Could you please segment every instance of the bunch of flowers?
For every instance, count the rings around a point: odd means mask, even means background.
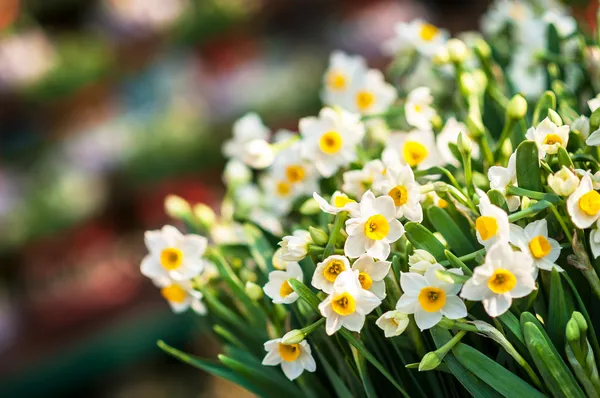
[[[195,366],[233,381],[259,396],[280,397],[418,396],[591,397],[600,396],[598,324],[600,233],[600,99],[594,98],[598,81],[598,39],[588,37],[562,7],[549,0],[527,3],[516,0],[498,0],[484,17],[482,34],[470,33],[454,38],[435,26],[419,20],[397,25],[396,36],[383,44],[382,50],[396,57],[386,75],[368,67],[363,58],[334,51],[323,77],[323,109],[315,116],[300,119],[297,133],[286,131],[271,132],[254,113],[237,120],[223,153],[230,159],[223,174],[227,190],[219,217],[203,204],[192,207],[177,196],[167,199],[167,211],[186,229],[187,236],[170,226],[145,234],[150,255],[142,262],[142,273],[153,279],[176,312],[190,307],[207,318],[225,349],[216,362],[193,357],[160,342],[162,349]]]

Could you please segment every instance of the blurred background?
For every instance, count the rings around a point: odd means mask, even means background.
[[[393,24],[420,16],[455,33],[478,28],[479,18],[489,3],[485,0],[458,1],[362,0],[0,0],[0,397],[194,397],[245,396],[236,388],[168,358],[155,345],[157,338],[204,356],[214,356],[218,349],[203,328],[202,319],[191,314],[174,316],[152,283],[139,273],[139,264],[144,254],[143,230],[158,228],[169,221],[163,212],[163,199],[171,192],[191,201],[217,205],[222,189],[220,144],[229,135],[232,121],[249,111],[257,111],[271,128],[296,128],[299,117],[318,113],[321,76],[332,48],[367,56],[370,66],[384,68],[388,61],[380,55],[379,43],[393,35]]]

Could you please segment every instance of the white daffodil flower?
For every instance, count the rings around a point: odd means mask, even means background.
[[[405,107],[405,115],[408,124],[420,130],[431,130],[431,119],[435,116],[436,112],[431,106],[433,99],[430,88],[426,87],[418,87],[410,92],[407,97]]]
[[[520,197],[511,195],[506,195],[507,186],[517,186],[516,171],[516,152],[510,156],[507,167],[495,166],[490,167],[488,171],[488,176],[490,183],[490,188],[498,190],[504,195],[505,195],[508,207],[510,212],[516,211],[520,205]]]
[[[246,166],[242,161],[235,159],[230,159],[225,166],[223,174],[223,181],[225,185],[243,185],[249,183],[252,179],[252,173],[251,169]]]
[[[438,263],[435,257],[425,250],[421,249],[415,249],[412,255],[409,256],[408,261],[409,268],[409,272],[414,273],[418,273],[424,275],[428,268]]]
[[[580,180],[568,167],[562,166],[561,170],[555,173],[548,176],[547,181],[549,186],[556,194],[564,197],[568,197],[570,195],[575,191],[579,184]]]
[[[268,172],[261,175],[259,179],[259,183],[265,194],[263,197],[266,207],[272,211],[275,215],[286,215],[291,210],[293,202],[300,194],[298,191],[299,186],[292,184],[282,172],[276,172],[273,170],[269,170]]]
[[[198,275],[203,271],[206,261],[202,257],[207,247],[207,238],[193,234],[183,235],[174,226],[166,225],[161,230],[147,231],[144,236],[145,244],[149,253],[143,260],[141,264],[141,273],[146,276],[152,279],[163,279],[168,278],[174,281],[186,281]]]
[[[419,131],[416,130],[408,133],[392,133],[388,138],[387,145],[383,152],[382,157],[384,164],[392,164],[396,163],[405,164],[418,169],[426,169],[435,166],[442,165],[444,161],[438,152],[433,132],[429,130]]]
[[[576,133],[580,135],[584,140],[587,140],[590,134],[590,124],[589,120],[585,115],[581,115],[571,123],[570,128],[571,131]]]
[[[374,190],[381,194],[390,196],[393,200],[396,208],[396,217],[399,218],[405,217],[411,221],[420,223],[423,219],[423,213],[420,201],[421,199],[420,186],[415,180],[414,174],[412,168],[408,165],[403,165],[396,168],[387,168],[384,177],[374,185]]]
[[[333,293],[333,285],[338,276],[344,271],[350,269],[350,262],[345,256],[337,255],[333,255],[326,258],[321,262],[318,263],[314,272],[311,283],[316,288],[328,294]]]
[[[342,190],[347,193],[356,197],[360,197],[370,188],[375,181],[383,178],[387,170],[382,161],[377,159],[374,159],[366,163],[362,169],[358,170],[352,170],[348,171],[343,174],[343,181]]]
[[[317,202],[321,210],[326,213],[331,214],[337,214],[342,211],[348,211],[351,216],[356,216],[359,212],[359,205],[355,200],[351,199],[345,194],[339,191],[335,191],[331,198],[331,202],[329,203],[317,193],[313,193],[313,197]]]
[[[437,148],[440,154],[446,163],[457,167],[460,166],[460,162],[454,155],[450,149],[449,144],[458,144],[458,138],[460,133],[467,134],[467,128],[465,124],[456,120],[455,118],[449,118],[440,133],[436,137]],[[473,158],[479,158],[480,154],[479,145],[475,142],[472,141],[472,151],[471,153]]]
[[[277,270],[281,270],[285,271],[290,263],[292,263],[299,264],[295,261],[289,261],[282,258],[282,254],[285,250],[281,247],[279,247],[274,253],[272,257],[272,261],[273,267]]]
[[[600,227],[600,221],[598,221],[595,229],[591,230],[589,239],[590,241],[590,247],[594,258],[596,258],[600,256],[600,235],[599,231]]]
[[[491,36],[498,35],[506,26],[509,23],[513,24],[518,30],[527,21],[531,20],[533,17],[533,11],[531,7],[527,2],[520,0],[500,0],[492,3],[482,18],[481,23],[482,31],[487,35]]]
[[[339,105],[351,112],[367,115],[384,113],[394,102],[397,98],[397,92],[394,86],[386,82],[382,73],[376,69],[369,69],[365,74],[354,78],[348,93]]]
[[[424,275],[417,273],[401,273],[401,287],[404,292],[397,303],[396,310],[409,314],[414,314],[416,324],[422,330],[428,329],[438,324],[444,315],[450,319],[459,319],[467,316],[467,310],[465,304],[457,295],[462,285],[443,281],[436,276],[437,270],[445,270],[439,263],[428,268]],[[461,269],[450,269],[447,271],[459,275],[463,274]]]
[[[233,137],[225,142],[223,146],[223,154],[228,158],[235,158],[243,161],[245,156],[250,156],[245,153],[247,150],[247,144],[255,140],[264,141],[268,140],[270,133],[270,129],[265,126],[259,116],[255,113],[249,113],[236,121],[233,126]]]
[[[575,191],[571,194],[567,200],[567,209],[571,219],[577,228],[583,229],[588,228],[600,218],[600,194],[593,189],[593,185],[591,177],[589,175],[585,175],[581,180],[579,185]]]
[[[382,51],[388,55],[394,55],[414,50],[427,57],[433,56],[439,49],[445,45],[449,35],[446,31],[424,21],[420,19],[416,19],[408,23],[404,22],[397,23],[394,28],[395,33],[394,37],[385,41],[382,46]]]
[[[346,270],[339,275],[334,283],[333,290],[331,294],[319,304],[319,310],[322,316],[326,317],[326,334],[331,335],[343,327],[351,331],[360,332],[364,324],[366,316],[381,304],[381,300],[371,292],[362,288],[359,279],[359,271]]]
[[[482,301],[484,307],[489,316],[496,317],[503,314],[510,308],[513,298],[519,298],[527,296],[536,288],[535,281],[532,275],[533,261],[530,255],[513,250],[508,243],[498,242],[489,249],[486,255],[484,264],[475,268],[472,277],[464,284],[461,294],[462,298],[473,301]]]
[[[560,257],[561,248],[560,245],[556,240],[549,238],[546,219],[542,219],[528,224],[524,229],[515,224],[510,224],[510,243],[519,248],[522,252],[530,254],[533,259],[533,278],[537,280],[538,269],[550,271],[555,267],[560,273],[564,270],[554,262]]]
[[[507,75],[515,87],[519,87],[519,91],[527,98],[531,99],[536,98],[544,92],[546,85],[546,70],[532,55],[536,49],[532,49],[522,46],[517,49],[507,70]],[[539,27],[545,29],[545,25]],[[540,29],[535,29],[536,32]]]
[[[346,102],[350,92],[350,88],[357,79],[361,80],[368,70],[365,59],[360,56],[351,56],[339,51],[334,51],[331,55],[329,61],[329,66],[323,77],[323,82],[324,88],[321,94],[322,101],[325,105],[332,106],[338,105],[341,106]]]
[[[279,152],[270,170],[273,175],[277,176],[279,180],[284,180],[291,185],[295,195],[310,195],[319,189],[318,182],[319,175],[313,165],[308,161],[301,157],[301,144],[296,142]]]
[[[155,285],[160,288],[161,295],[165,298],[174,313],[182,313],[191,307],[195,312],[201,315],[205,315],[207,313],[207,309],[202,301],[203,295],[202,293],[193,289],[190,281],[174,281],[168,278],[160,277],[152,280]]]
[[[560,147],[566,148],[568,143],[570,127],[568,125],[558,126],[551,121],[547,116],[536,128],[532,127],[526,132],[526,139],[535,141],[538,149],[540,159],[544,158],[548,152],[548,154],[555,154]]]
[[[391,266],[391,262],[387,261],[375,261],[372,257],[365,254],[359,257],[352,265],[352,270],[359,270],[359,281],[362,288],[366,290],[370,291],[374,294],[381,300],[385,299],[386,295],[384,278],[388,275]]]
[[[296,301],[299,296],[292,288],[288,282],[291,279],[296,279],[302,282],[303,280],[303,273],[301,268],[297,262],[287,262],[285,271],[279,270],[271,271],[268,276],[268,282],[264,285],[263,289],[266,295],[272,299],[274,304],[290,304]]]
[[[299,127],[302,138],[302,157],[311,161],[322,176],[327,178],[332,176],[340,167],[346,166],[356,159],[356,146],[364,137],[365,129],[360,120],[360,115],[350,113],[341,109],[323,108],[320,112],[318,117],[307,117],[300,120]]]
[[[273,162],[275,156],[273,148],[266,140],[260,139],[253,139],[245,144],[242,153],[242,161],[249,166],[255,169],[264,169],[270,166]]]
[[[365,253],[375,258],[385,260],[389,256],[390,250],[390,244],[399,239],[404,233],[404,228],[400,222],[395,218],[396,209],[392,198],[388,196],[382,196],[377,199],[371,191],[367,191],[362,197],[360,204],[360,214],[346,221],[346,231],[349,235],[345,243],[344,250],[345,254],[351,258],[355,258]]]
[[[383,330],[386,338],[398,336],[402,334],[406,329],[410,321],[408,314],[406,314],[396,310],[391,310],[393,311],[388,311],[383,314],[377,319],[376,324],[379,328]]]
[[[299,377],[304,371],[313,372],[316,370],[316,362],[312,356],[310,346],[306,340],[304,340],[297,344],[292,344],[288,345],[281,343],[282,338],[278,338],[264,342],[264,348],[267,353],[262,362],[263,365],[270,366],[275,366],[280,365],[285,375],[289,380],[293,380]]]
[[[502,209],[492,204],[491,203],[487,195],[482,191],[477,188],[477,193],[480,199],[479,208],[481,216],[476,219],[475,226],[477,239],[484,247],[488,248],[499,241],[508,242],[509,238],[509,223],[507,213]]]
[[[299,261],[306,257],[308,250],[308,246],[312,241],[309,231],[299,229],[294,231],[292,236],[285,236],[279,244],[282,249],[281,254],[281,258],[287,261]]]

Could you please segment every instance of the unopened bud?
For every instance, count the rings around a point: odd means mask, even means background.
[[[184,199],[176,195],[170,194],[165,199],[164,206],[166,214],[170,217],[177,220],[183,219],[191,214],[191,207],[189,203]]]
[[[213,210],[209,206],[199,203],[193,206],[193,213],[203,227],[209,229],[216,224],[217,217]]]
[[[240,278],[243,280],[251,282],[256,282],[257,280],[257,276],[255,272],[247,268],[242,268],[240,271]]]
[[[485,40],[481,39],[477,39],[475,42],[474,47],[479,54],[480,54],[483,59],[487,59],[490,58],[491,54],[491,49],[487,42]]]
[[[436,115],[433,115],[430,121],[431,124],[433,129],[436,131],[437,131],[441,130],[443,126],[443,122],[441,118],[438,114],[434,114]]]
[[[454,38],[447,41],[446,48],[447,48],[450,60],[455,63],[462,63],[466,60],[468,53],[467,47],[463,41],[459,39]]]
[[[504,141],[501,148],[501,152],[504,157],[508,158],[512,155],[513,151],[513,147],[511,141],[508,139]]]
[[[527,101],[522,95],[518,94],[514,96],[509,102],[507,107],[507,111],[508,117],[514,120],[519,120],[526,116],[527,110]]]
[[[445,47],[440,47],[432,57],[432,61],[434,65],[441,66],[446,64],[451,61],[450,60],[449,54],[447,48]]]
[[[433,183],[433,185],[435,192],[446,192],[448,191],[448,187],[447,183],[441,181],[437,181]]]
[[[317,245],[321,246],[325,246],[328,242],[329,238],[328,234],[324,231],[320,229],[310,226],[309,227],[309,232],[313,242]]]
[[[282,338],[281,343],[287,345],[298,344],[304,340],[306,336],[306,335],[303,331],[296,329],[293,330],[285,334]]]
[[[301,205],[299,210],[300,214],[305,215],[315,215],[319,213],[320,211],[320,207],[318,203],[315,199],[311,198],[309,198]]]
[[[242,162],[236,159],[230,159],[225,166],[223,174],[223,180],[226,185],[242,185],[247,183],[251,181],[252,177],[252,171]]]
[[[581,333],[578,324],[575,320],[571,318],[567,323],[566,328],[566,332],[565,336],[567,340],[567,341],[572,342],[579,341],[581,337]]]
[[[245,144],[242,157],[244,162],[249,166],[256,169],[264,169],[272,164],[275,155],[273,149],[269,143],[261,139],[255,139]]]
[[[263,290],[260,286],[253,282],[248,281],[245,285],[245,291],[247,295],[251,300],[256,301],[260,300],[262,299],[264,294]]]
[[[548,109],[548,117],[554,124],[558,126],[562,126],[563,124],[562,118],[561,118],[557,112],[552,109]]]
[[[428,353],[424,356],[419,364],[419,366],[418,370],[421,371],[428,371],[436,369],[441,363],[442,362],[442,358],[434,351]]]
[[[463,96],[468,97],[478,93],[479,89],[475,80],[471,74],[466,72],[461,74],[459,80],[459,84],[461,92]]]
[[[467,156],[471,155],[472,147],[472,142],[470,138],[464,133],[460,131],[457,141],[458,148],[461,153]]]
[[[524,210],[530,207],[536,203],[537,203],[537,200],[528,198],[529,197],[523,196],[522,199],[521,205],[521,209]]]
[[[467,117],[467,124],[468,130],[470,133],[473,138],[480,137],[484,132],[484,127],[480,119],[481,118],[474,117],[473,115],[469,114]]]
[[[471,72],[480,92],[483,92],[487,86],[488,82],[488,79],[484,72],[480,69],[476,69]]]
[[[571,319],[576,321],[579,329],[582,334],[586,334],[588,329],[588,325],[586,320],[584,316],[579,312],[575,310],[572,314],[572,318]]]

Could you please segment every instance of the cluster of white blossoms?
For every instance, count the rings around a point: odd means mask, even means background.
[[[464,40],[449,37],[447,32],[421,20],[396,25],[395,36],[381,47],[408,78],[406,85],[396,87],[385,80],[381,71],[369,68],[364,58],[337,51],[331,55],[321,91],[323,107],[316,116],[300,118],[296,131],[280,130],[272,134],[257,114],[249,113],[234,123],[233,136],[222,148],[228,160],[223,179],[227,187],[221,218],[229,218],[232,230],[244,229],[240,222],[258,225],[277,247],[271,259],[269,249],[254,247],[255,238],[235,242],[249,245],[252,258],[259,250],[267,259],[255,269],[232,267],[234,287],[245,282],[248,296],[275,319],[269,326],[263,365],[280,366],[290,381],[317,368],[306,337],[324,323],[326,335],[362,331],[373,319],[385,338],[400,336],[408,328],[424,331],[437,326],[466,325],[479,314],[488,320],[516,310],[513,301],[532,307],[542,274],[568,278],[566,263],[576,263],[594,287],[600,284],[588,258],[600,257],[600,153],[593,147],[600,146],[600,98],[575,97],[575,82],[560,80],[564,65],[545,51],[548,43],[558,39],[569,55],[571,36],[577,29],[562,8],[550,1],[498,0],[483,19],[484,34],[495,39],[501,56],[503,44],[508,46],[505,61],[507,80],[482,36],[464,36]],[[146,233],[146,244],[150,253],[142,262],[142,272],[155,282],[176,312],[190,307],[204,313],[198,279],[209,262],[202,258],[208,241],[197,235],[183,235],[171,226]],[[283,329],[310,318],[315,324],[281,337]],[[420,82],[418,69],[432,71],[438,78]],[[225,224],[214,224],[206,228],[215,241],[215,229]],[[444,90],[434,86],[441,80],[451,84]],[[588,107],[579,111],[578,102]],[[284,325],[281,312],[288,314]]]

